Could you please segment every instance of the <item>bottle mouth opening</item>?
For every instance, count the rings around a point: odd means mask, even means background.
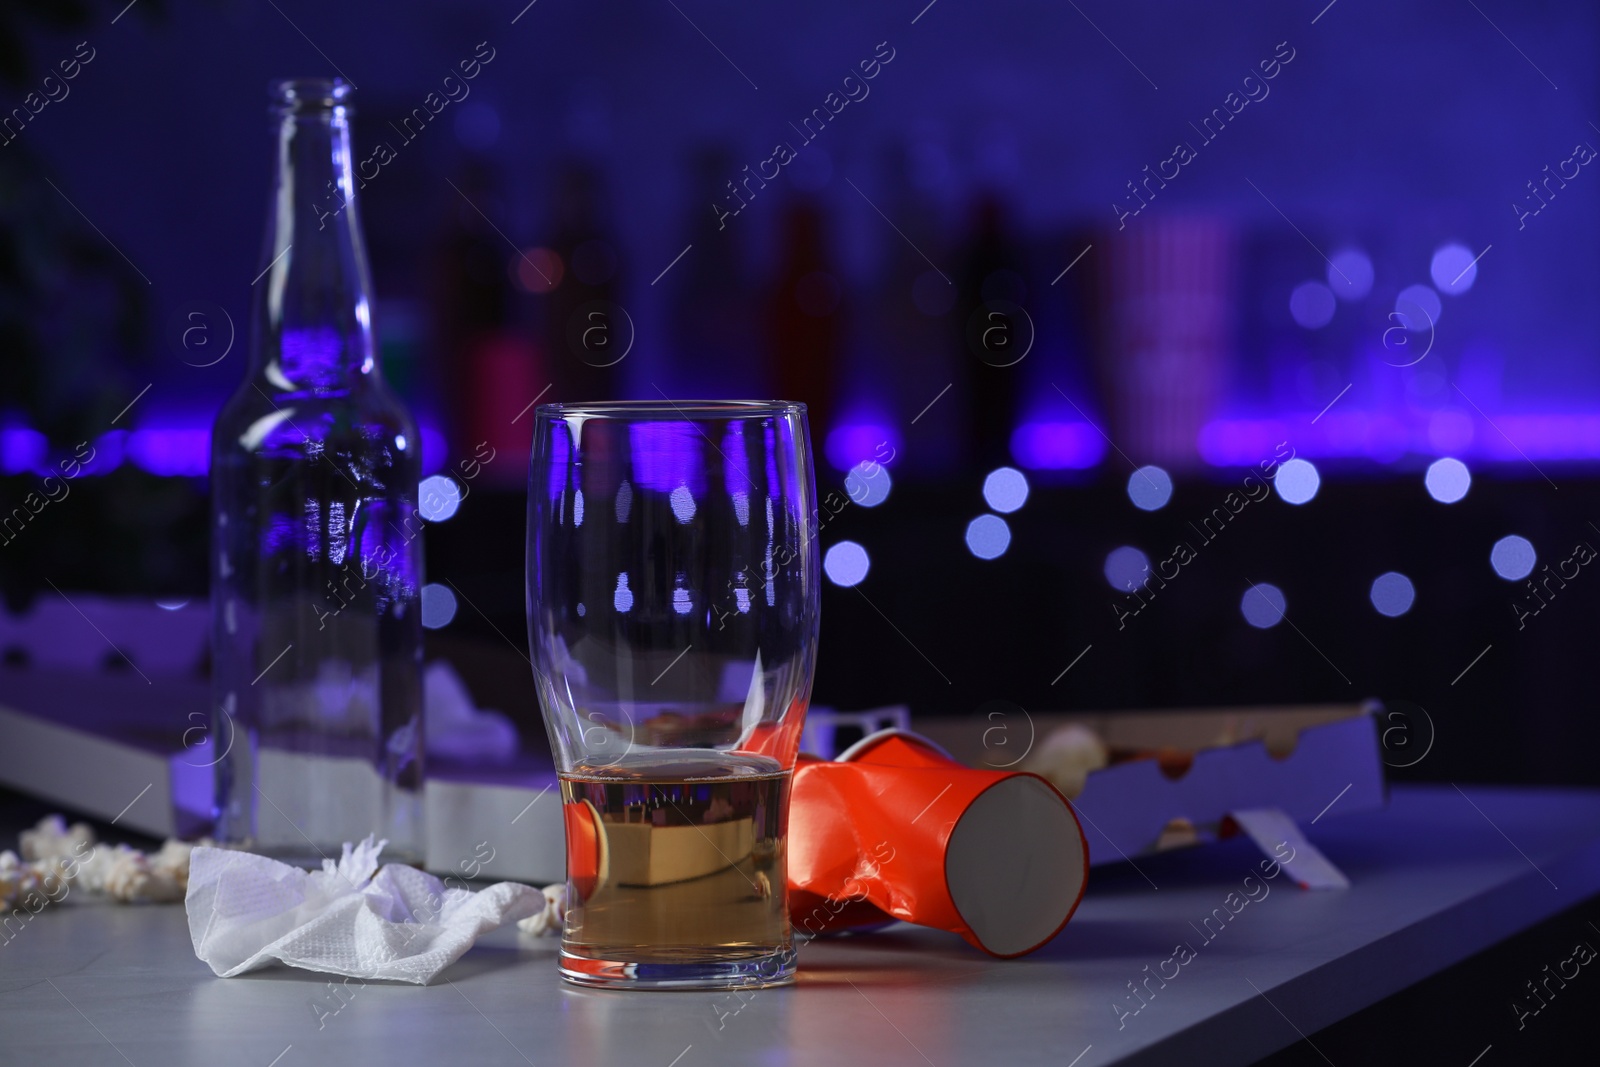
[[[344,79],[337,78],[298,78],[275,80],[269,85],[269,95],[274,113],[292,114],[341,110],[348,111],[349,97],[354,87]]]

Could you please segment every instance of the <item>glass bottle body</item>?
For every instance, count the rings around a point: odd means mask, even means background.
[[[308,865],[339,856],[342,844],[374,834],[389,841],[386,857],[408,862],[422,859],[421,519],[416,509],[421,445],[413,421],[378,374],[368,311],[370,289],[351,187],[344,85],[309,80],[276,87],[279,153],[263,274],[258,283],[252,361],[244,382],[217,416],[212,443],[213,750],[216,756],[216,834],[221,840]]]

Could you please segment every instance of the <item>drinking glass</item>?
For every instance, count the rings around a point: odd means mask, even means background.
[[[537,409],[531,461],[527,555],[527,603],[534,678],[561,783],[567,847],[567,915],[560,962],[562,977],[579,984],[615,988],[759,987],[793,981],[795,954],[787,912],[785,847],[789,786],[811,688],[819,612],[819,572],[813,464],[804,404],[761,401],[546,404]]]

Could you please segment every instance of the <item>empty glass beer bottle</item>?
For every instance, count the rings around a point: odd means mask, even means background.
[[[250,363],[243,383],[221,409],[212,432],[213,710],[209,742],[216,764],[216,836],[290,861],[314,864],[372,832],[389,841],[386,858],[419,861],[422,849],[421,520],[417,510],[420,441],[412,418],[384,383],[376,360],[368,267],[357,212],[351,153],[347,82],[302,78],[273,84],[271,108],[276,154],[265,245],[255,283]]]

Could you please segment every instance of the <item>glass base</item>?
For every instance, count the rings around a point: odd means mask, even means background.
[[[559,964],[560,975],[571,983],[595,988],[680,990],[703,989],[753,989],[794,984],[798,952],[792,945],[777,951],[747,954],[724,952],[720,954],[684,953],[681,959],[664,958],[630,962],[603,960],[575,954],[563,947]]]

